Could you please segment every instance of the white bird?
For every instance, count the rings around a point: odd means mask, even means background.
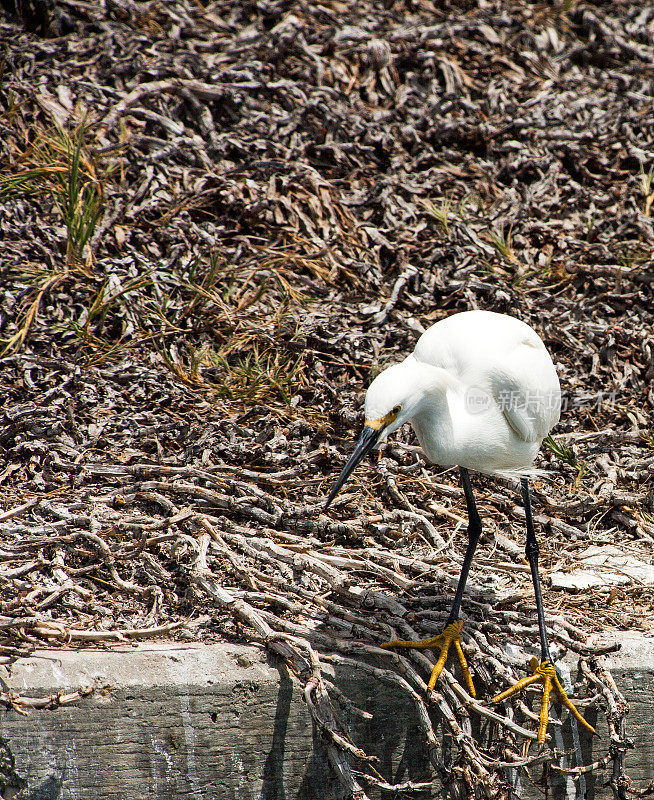
[[[476,693],[459,640],[463,624],[458,615],[469,569],[481,532],[481,520],[476,507],[468,470],[491,474],[520,475],[527,528],[526,552],[533,580],[541,644],[541,660],[532,659],[533,674],[491,700],[498,703],[530,683],[541,682],[543,690],[538,740],[545,741],[551,689],[585,727],[594,731],[569,700],[560,683],[549,652],[538,570],[538,547],[533,524],[528,476],[538,472],[532,466],[543,440],[560,418],[561,394],[557,372],[543,342],[533,329],[517,318],[486,311],[470,311],[453,315],[434,324],[419,339],[412,354],[375,377],[365,398],[365,424],[358,443],[327,498],[327,508],[354,469],[367,453],[403,424],[409,421],[428,460],[441,466],[458,466],[468,510],[468,544],[451,610],[444,631],[436,637],[420,642],[396,641],[385,643],[382,647],[441,648],[441,654],[431,674],[428,689],[432,691],[445,663],[450,645],[454,645],[470,695]]]

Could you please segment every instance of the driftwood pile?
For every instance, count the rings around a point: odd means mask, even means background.
[[[430,704],[424,695],[430,656],[379,650],[388,638],[431,636],[444,622],[465,544],[465,507],[455,474],[426,467],[408,429],[395,436],[376,464],[363,464],[327,516],[323,499],[356,435],[364,389],[375,372],[409,350],[424,327],[455,311],[482,308],[513,314],[535,326],[553,355],[566,397],[563,418],[539,464],[550,474],[533,489],[545,573],[572,573],[589,546],[615,548],[647,565],[654,544],[654,345],[652,300],[654,233],[653,7],[641,3],[411,2],[253,2],[20,0],[0,22],[4,56],[0,108],[0,315],[2,395],[0,401],[0,650],[6,660],[50,644],[93,645],[161,636],[260,642],[292,664],[345,788],[356,797],[395,784],[398,796],[431,796],[441,784],[470,795],[504,796],[525,767],[535,779],[558,772],[610,781],[617,798],[626,796],[624,705],[589,636],[604,629],[645,628],[654,609],[652,585],[634,580],[578,593],[544,586],[554,646],[581,656],[580,706],[597,707],[610,726],[600,761],[583,769],[556,730],[544,752],[534,748],[532,698],[496,710],[470,698],[447,669]],[[485,531],[464,605],[466,645],[483,698],[519,677],[538,638],[516,485],[475,476]],[[380,773],[374,754],[363,753],[339,724],[339,704],[348,704],[321,674],[321,664],[346,662],[403,688],[418,713],[434,772],[418,782]],[[3,696],[16,709],[29,699]]]

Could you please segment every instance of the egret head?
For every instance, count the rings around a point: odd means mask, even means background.
[[[352,454],[342,470],[329,495],[326,504],[327,509],[349,476],[365,456],[379,443],[383,442],[387,436],[412,417],[419,403],[419,394],[409,372],[406,361],[390,367],[378,375],[371,384],[366,394],[365,405],[365,424],[358,442]]]

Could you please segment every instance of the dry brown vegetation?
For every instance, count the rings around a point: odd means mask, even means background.
[[[0,324],[3,397],[0,407],[0,549],[2,653],[9,659],[48,643],[94,644],[159,636],[256,641],[290,660],[347,788],[358,797],[391,783],[403,785],[396,796],[431,796],[441,783],[498,797],[508,793],[504,763],[524,763],[536,777],[579,766],[557,738],[544,754],[521,749],[534,725],[524,702],[493,716],[483,704],[472,705],[448,670],[429,709],[424,696],[427,657],[384,653],[375,646],[390,637],[430,635],[444,620],[464,545],[464,503],[454,474],[427,467],[403,430],[375,464],[364,465],[327,516],[323,499],[355,437],[363,391],[374,373],[410,349],[423,327],[455,311],[478,307],[518,315],[541,333],[559,369],[568,407],[540,464],[550,476],[534,488],[545,573],[570,572],[589,545],[613,545],[649,564],[654,540],[654,347],[652,300],[654,233],[653,9],[640,3],[414,2],[167,2],[25,0],[25,24],[10,15],[0,23],[4,52],[0,114]],[[502,645],[536,646],[537,635],[516,485],[475,477],[486,534],[472,571],[465,630],[470,657],[483,697],[505,687],[525,666]],[[582,656],[581,692],[598,701],[616,735],[600,746],[616,796],[625,797],[623,709],[588,635],[604,629],[646,628],[654,607],[652,586],[636,581],[580,593],[545,586],[552,640]],[[336,694],[322,678],[319,665],[345,659],[403,686],[418,711],[434,771],[413,785],[402,775],[381,775],[374,756],[360,752],[338,721]]]

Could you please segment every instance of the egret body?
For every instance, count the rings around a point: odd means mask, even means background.
[[[533,580],[541,644],[541,661],[531,660],[534,673],[492,700],[498,703],[531,682],[544,684],[538,741],[545,739],[551,689],[585,727],[593,730],[568,699],[551,662],[538,573],[538,547],[533,522],[528,479],[542,441],[560,418],[561,396],[558,375],[543,342],[533,329],[517,318],[486,311],[470,311],[453,315],[433,325],[420,337],[413,352],[401,362],[386,369],[371,383],[365,398],[365,424],[358,443],[329,494],[327,507],[363,457],[404,423],[410,423],[428,460],[441,466],[458,466],[468,510],[468,545],[451,611],[442,634],[422,642],[392,641],[382,647],[441,648],[441,653],[427,685],[431,692],[443,668],[450,645],[454,645],[469,692],[474,696],[475,690],[459,640],[463,623],[458,617],[469,569],[482,529],[468,470],[485,473],[518,475],[521,479],[527,531],[526,552]]]

